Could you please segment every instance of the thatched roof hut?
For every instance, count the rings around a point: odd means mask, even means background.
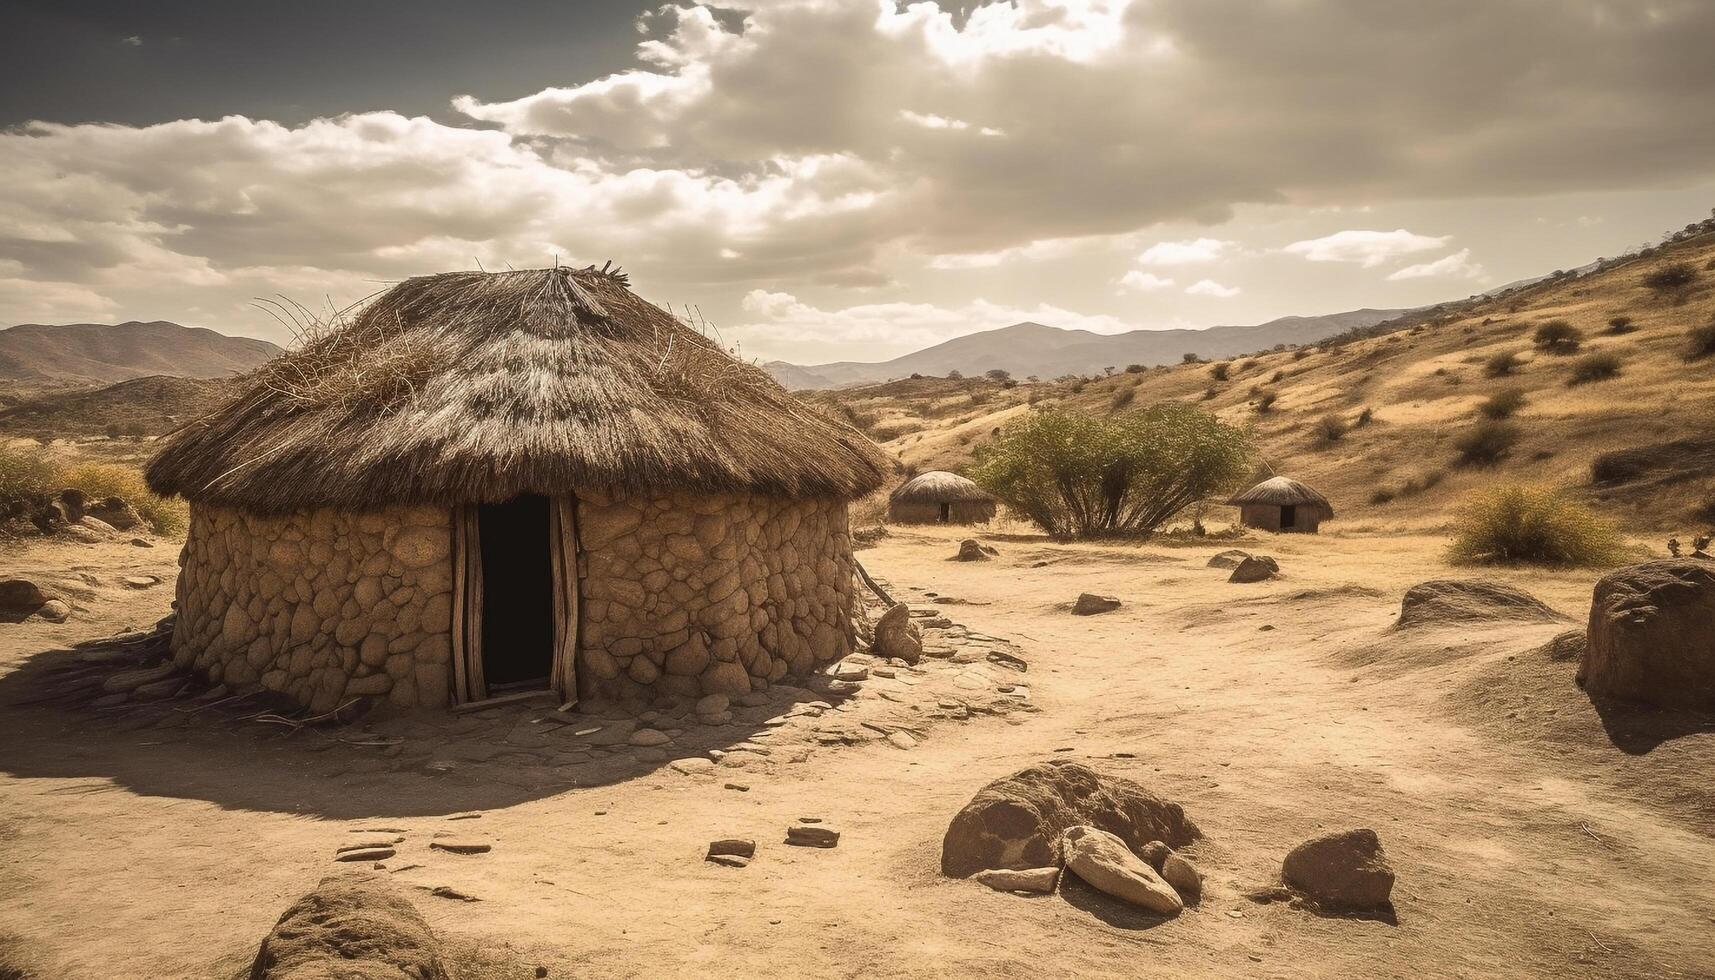
[[[1228,503],[1241,508],[1240,520],[1244,525],[1272,531],[1316,533],[1320,522],[1334,517],[1333,508],[1324,496],[1304,483],[1285,477],[1277,476],[1264,481],[1251,488],[1229,498]]]
[[[971,480],[948,471],[930,471],[918,475],[897,488],[889,497],[889,520],[898,523],[944,523],[959,524],[982,523],[992,519],[996,511],[996,500]]]
[[[357,694],[408,706],[475,700],[512,688],[549,687],[568,698],[743,693],[844,654],[850,647],[851,574],[845,501],[877,489],[893,466],[863,435],[796,400],[762,372],[630,291],[620,273],[559,268],[499,273],[454,273],[410,279],[258,372],[237,399],[172,436],[146,470],[155,491],[189,498],[193,517],[180,584],[175,656],[233,686],[262,685],[322,707]]]

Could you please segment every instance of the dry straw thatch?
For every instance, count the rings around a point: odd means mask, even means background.
[[[1252,505],[1309,507],[1315,509],[1322,520],[1333,519],[1334,510],[1324,496],[1304,483],[1290,478],[1276,476],[1229,498],[1228,504],[1238,506]]]
[[[732,358],[714,342],[629,291],[624,276],[592,268],[458,273],[413,278],[389,289],[357,314],[258,371],[247,390],[216,412],[176,433],[147,468],[155,492],[267,514],[320,506],[358,510],[398,503],[447,504],[594,488],[644,493],[677,490],[757,492],[786,497],[861,496],[881,486],[893,469],[890,460],[864,436],[796,400],[758,368]]]
[[[930,471],[918,475],[893,491],[889,498],[892,503],[925,503],[960,502],[993,503],[994,498],[969,479],[947,471]]]

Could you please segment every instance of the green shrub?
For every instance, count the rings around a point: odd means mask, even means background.
[[[1250,444],[1245,432],[1194,406],[1174,401],[1108,417],[1054,410],[1035,411],[1003,429],[998,437],[978,448],[969,476],[1008,506],[1050,534],[1058,537],[1147,536],[1202,499],[1235,488],[1250,472]]]
[[[1338,441],[1346,434],[1350,427],[1343,417],[1336,413],[1330,413],[1321,417],[1315,424],[1314,431],[1321,440],[1327,443],[1333,443]]]
[[[1522,435],[1520,427],[1512,422],[1490,419],[1477,423],[1454,440],[1454,447],[1459,452],[1458,463],[1467,466],[1480,466],[1493,465],[1506,456]]]
[[[1585,355],[1574,364],[1568,385],[1577,385],[1597,382],[1618,377],[1621,372],[1622,360],[1616,353],[1600,351]]]
[[[1581,347],[1582,333],[1567,320],[1552,320],[1540,325],[1533,334],[1533,343],[1539,349],[1549,353],[1563,355],[1573,353]]]
[[[1479,413],[1486,418],[1500,420],[1509,418],[1525,405],[1527,400],[1524,390],[1517,388],[1507,388],[1496,392],[1479,404],[1478,409]]]
[[[1616,315],[1608,320],[1608,333],[1615,335],[1620,335],[1632,333],[1638,329],[1629,315]]]
[[[1493,378],[1509,376],[1517,369],[1521,362],[1516,352],[1508,351],[1494,354],[1484,362],[1484,372],[1486,376]]]
[[[1684,357],[1689,361],[1715,356],[1715,321],[1705,325],[1691,329],[1687,333],[1687,344]]]
[[[1622,559],[1625,550],[1614,526],[1587,508],[1551,490],[1521,485],[1502,485],[1467,499],[1457,515],[1454,538],[1449,550],[1450,560],[1462,563],[1533,564],[1568,567],[1613,565]]]

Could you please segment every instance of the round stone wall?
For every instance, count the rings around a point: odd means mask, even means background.
[[[398,507],[360,514],[321,510],[264,518],[234,510],[195,505],[180,562],[173,647],[176,662],[240,690],[255,685],[283,693],[316,711],[330,710],[350,697],[368,694],[402,707],[441,707],[448,704],[452,654],[451,636],[452,579],[450,511],[444,508]]]
[[[846,503],[838,499],[790,500],[759,496],[679,493],[655,497],[614,497],[584,492],[578,502],[582,608],[578,672],[581,695],[612,700],[647,698],[659,693],[692,696],[714,693],[740,695],[845,656],[852,648],[853,571]]]

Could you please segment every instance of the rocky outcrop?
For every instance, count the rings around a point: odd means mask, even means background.
[[[1666,707],[1715,712],[1715,563],[1695,557],[1647,562],[1617,570],[1600,579],[1594,589],[1586,642],[1576,679],[1592,694]]]
[[[223,508],[194,506],[177,587],[178,622],[172,639],[175,662],[238,690],[253,685],[282,693],[315,711],[330,711],[352,697],[369,696],[403,707],[447,705],[451,675],[452,562],[450,510],[406,506],[356,514],[324,510],[263,517]]]
[[[580,682],[586,695],[610,700],[647,699],[661,693],[692,697],[716,693],[738,697],[791,675],[802,675],[851,653],[854,637],[851,626],[853,566],[845,502],[836,499],[790,500],[753,495],[679,493],[656,497],[613,497],[584,492],[577,507],[583,583],[580,636]]]
[[[115,496],[111,496],[87,505],[84,517],[98,519],[116,530],[130,530],[144,523],[142,518],[132,505],[122,498]]]
[[[325,877],[315,890],[296,901],[281,917],[264,940],[248,975],[250,980],[451,980],[452,974],[440,944],[421,914],[383,877],[369,873]]]
[[[1392,628],[1400,629],[1497,620],[1517,622],[1562,622],[1567,618],[1522,590],[1497,582],[1475,579],[1471,580],[1430,580],[1411,587],[1404,595],[1400,614]]]
[[[1163,841],[1176,848],[1199,838],[1199,831],[1179,805],[1158,798],[1133,780],[1101,774],[1083,763],[1054,761],[1033,765],[987,785],[953,818],[943,841],[941,864],[944,875],[963,877],[991,868],[1023,870],[1056,864],[1061,834],[1073,826],[1088,825],[1115,835],[1131,848],[1140,848],[1151,841]]]
[[[1373,911],[1389,907],[1395,876],[1376,833],[1369,829],[1354,829],[1321,836],[1302,843],[1289,852],[1283,863],[1283,879],[1318,905],[1333,910]]]

